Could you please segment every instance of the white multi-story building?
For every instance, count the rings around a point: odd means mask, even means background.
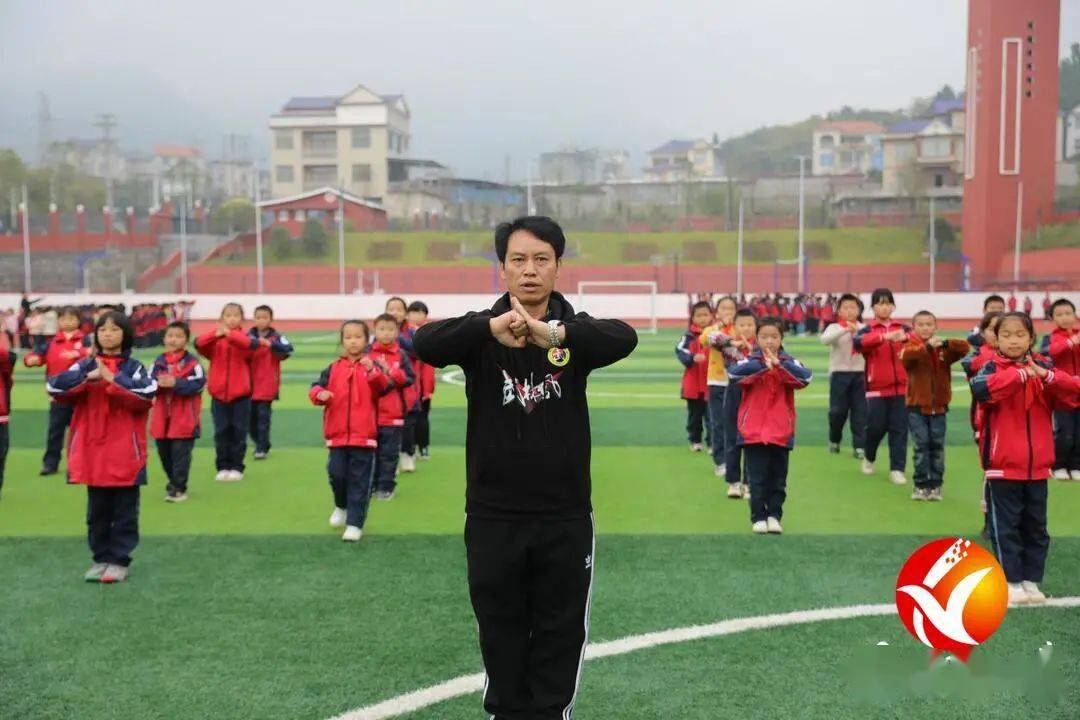
[[[861,174],[867,175],[871,170],[882,170],[882,155],[881,140],[884,128],[876,122],[859,120],[834,120],[824,122],[816,127],[813,132],[813,150],[810,174],[817,176]]]
[[[339,187],[365,198],[380,201],[386,195],[389,183],[406,179],[410,141],[410,113],[403,95],[378,95],[361,84],[343,96],[294,97],[277,113],[271,116],[269,124],[271,135],[271,192],[274,197],[289,196],[326,186]]]
[[[646,180],[664,182],[723,177],[725,173],[718,146],[704,139],[695,140],[672,140],[653,150],[649,151],[650,165],[644,169]]]

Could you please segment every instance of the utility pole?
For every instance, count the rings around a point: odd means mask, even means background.
[[[114,114],[109,113],[99,114],[95,126],[102,130],[102,144],[105,160],[105,174],[107,197],[106,203],[110,210],[114,206],[113,191],[113,170],[112,166],[113,144],[112,131],[117,125]]]

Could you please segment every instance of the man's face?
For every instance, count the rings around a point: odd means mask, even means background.
[[[510,293],[524,304],[536,304],[544,302],[552,292],[559,273],[559,264],[556,258],[554,248],[549,244],[542,241],[526,230],[517,230],[509,236],[505,260],[500,269],[500,274]]]

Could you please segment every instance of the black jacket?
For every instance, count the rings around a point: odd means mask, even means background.
[[[637,333],[623,321],[594,319],[583,313],[577,314],[562,295],[553,292],[549,302],[549,315],[543,320],[558,319],[566,324],[565,348],[546,350],[530,344],[521,349],[504,347],[490,335],[489,319],[509,311],[509,294],[505,294],[488,310],[423,325],[415,332],[414,348],[421,360],[436,367],[458,364],[465,373],[468,410],[466,445],[467,478],[466,513],[479,517],[514,517],[567,518],[587,516],[591,511],[591,441],[586,389],[588,372],[611,364],[631,354],[637,343]]]

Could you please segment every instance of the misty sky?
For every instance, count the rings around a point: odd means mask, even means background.
[[[959,89],[963,82],[967,3],[962,0],[838,0],[648,1],[546,0],[532,3],[339,0],[288,3],[191,0],[172,3],[96,0],[89,2],[0,0],[0,143],[35,158],[38,92],[47,93],[55,119],[53,138],[93,136],[96,113],[114,112],[123,149],[149,149],[156,140],[197,144],[211,157],[219,156],[224,133],[246,134],[257,147],[266,148],[266,120],[292,95],[340,95],[360,82],[380,93],[404,93],[412,111],[413,155],[444,161],[462,176],[503,180],[505,156],[510,156],[512,178],[523,178],[526,159],[567,144],[629,149],[641,165],[644,152],[674,137],[727,136],[768,124],[794,121],[843,106],[898,108],[948,82]],[[1062,0],[1062,51],[1080,36],[1080,0]]]

